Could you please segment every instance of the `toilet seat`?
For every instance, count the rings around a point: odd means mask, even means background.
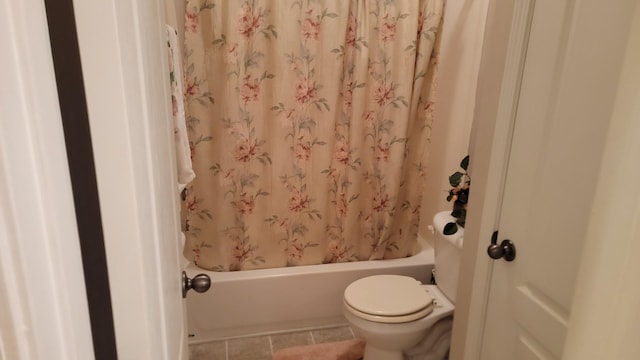
[[[433,311],[434,304],[433,299],[422,287],[420,282],[408,276],[392,275],[375,275],[355,281],[346,288],[344,294],[344,301],[345,307],[349,312],[358,317],[370,321],[384,323],[400,323],[413,321],[424,317]]]

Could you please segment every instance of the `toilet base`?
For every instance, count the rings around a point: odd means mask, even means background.
[[[423,285],[424,290],[429,292],[436,301],[436,305],[432,313],[421,319],[409,322],[401,323],[385,323],[375,322],[360,318],[347,309],[347,303],[343,309],[343,314],[345,318],[349,323],[356,337],[366,340],[364,360],[402,360],[404,356],[403,351],[410,349],[417,345],[428,334],[429,330],[435,323],[444,318],[453,314],[454,306],[437,288],[435,285]]]

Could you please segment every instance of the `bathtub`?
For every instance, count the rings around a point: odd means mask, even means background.
[[[424,283],[429,283],[434,263],[433,249],[423,239],[419,239],[416,254],[410,257],[399,259],[316,265],[231,272],[217,272],[207,271],[190,264],[185,268],[189,278],[201,273],[209,274],[213,286],[205,293],[188,292],[186,301],[189,342],[193,344],[236,337],[251,336],[268,333],[345,325],[346,321],[342,315],[342,297],[344,289],[353,281],[366,276],[380,274],[395,274],[411,276]]]

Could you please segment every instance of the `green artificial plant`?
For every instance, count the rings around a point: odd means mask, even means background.
[[[447,198],[447,201],[453,201],[453,209],[450,215],[457,219],[456,221],[445,224],[443,234],[448,235],[455,234],[458,230],[458,226],[464,227],[466,219],[467,205],[469,196],[470,178],[467,172],[469,161],[469,157],[467,154],[461,162],[460,165],[463,171],[457,171],[449,177],[449,182],[452,187],[449,191]]]

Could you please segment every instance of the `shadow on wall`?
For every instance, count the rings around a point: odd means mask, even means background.
[[[425,185],[425,194],[422,205],[422,218],[419,233],[432,244],[432,235],[428,228],[434,214],[450,207],[446,200],[449,185],[448,176],[456,170],[461,159],[467,154],[475,103],[477,79],[479,69],[485,24],[489,0],[465,0],[463,1],[448,1],[446,5],[440,51],[438,77],[438,91],[436,101],[435,117],[431,137],[431,146],[427,177]]]

